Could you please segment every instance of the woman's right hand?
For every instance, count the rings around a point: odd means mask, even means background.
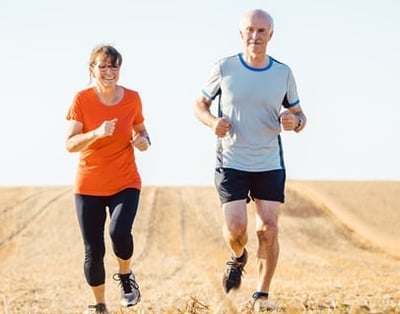
[[[113,135],[113,133],[115,129],[116,124],[118,120],[119,119],[115,118],[113,119],[104,121],[98,128],[94,130],[94,133],[95,137],[100,138],[101,138]]]

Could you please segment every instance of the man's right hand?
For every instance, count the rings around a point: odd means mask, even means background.
[[[219,137],[224,137],[228,132],[232,126],[231,122],[226,118],[217,118],[213,125],[214,133]]]

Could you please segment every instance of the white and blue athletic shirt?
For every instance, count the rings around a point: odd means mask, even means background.
[[[268,65],[264,68],[253,68],[244,61],[242,54],[238,54],[220,60],[215,64],[203,89],[203,95],[212,101],[220,94],[220,101],[219,116],[228,118],[232,122],[232,127],[226,136],[217,140],[217,162],[216,167],[221,167],[253,172],[285,169],[280,135],[281,129],[279,117],[282,107],[289,108],[299,104],[296,84],[291,69],[286,65],[270,57]]]

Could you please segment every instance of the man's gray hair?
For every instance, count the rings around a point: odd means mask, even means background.
[[[242,17],[240,21],[240,30],[244,29],[243,28],[243,22],[244,18],[249,16],[250,15],[259,15],[265,18],[268,22],[270,26],[270,32],[273,32],[274,28],[274,21],[271,15],[267,12],[263,10],[259,9],[254,9],[256,10],[251,10],[245,13]]]

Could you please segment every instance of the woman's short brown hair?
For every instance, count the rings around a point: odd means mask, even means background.
[[[99,45],[93,49],[90,57],[89,62],[90,67],[94,66],[96,62],[96,59],[100,56],[102,59],[102,61],[108,60],[110,61],[112,66],[121,66],[122,62],[122,57],[120,53],[113,46],[107,45]]]

